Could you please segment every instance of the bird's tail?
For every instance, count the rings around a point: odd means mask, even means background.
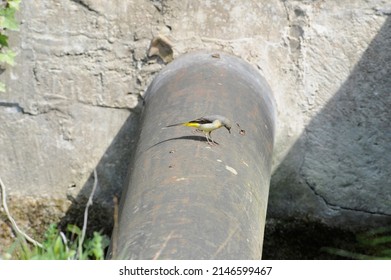
[[[191,127],[196,127],[197,128],[201,125],[199,123],[195,122],[188,122],[181,124],[184,126]]]
[[[165,127],[172,127],[177,126],[184,125],[184,123],[177,123],[175,124],[168,125]]]
[[[196,122],[184,122],[186,123],[182,123],[172,124],[165,127],[181,126],[179,125],[190,127],[196,127],[196,128],[200,126],[200,124]]]

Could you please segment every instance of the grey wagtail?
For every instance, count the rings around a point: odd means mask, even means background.
[[[231,122],[225,117],[218,115],[213,115],[209,116],[205,116],[191,121],[169,125],[167,127],[179,126],[180,125],[190,127],[195,127],[196,129],[201,131],[205,133],[206,141],[207,139],[208,144],[213,145],[210,141],[214,142],[211,137],[211,132],[221,127],[225,127],[231,134]]]

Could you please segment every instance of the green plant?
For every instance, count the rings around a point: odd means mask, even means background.
[[[21,230],[19,228],[9,212],[6,199],[6,188],[0,176],[0,191],[2,198],[1,202],[8,219],[11,223],[13,229],[17,236],[17,240],[7,253],[2,257],[8,259],[15,255],[19,259],[60,260],[91,259],[104,260],[104,249],[109,245],[109,239],[99,233],[93,232],[93,238],[85,239],[88,219],[88,209],[93,203],[93,197],[98,185],[98,179],[96,169],[93,170],[94,182],[84,213],[84,220],[82,229],[74,225],[68,225],[67,228],[68,237],[58,229],[56,224],[50,225],[44,236],[44,241],[40,243],[32,238]]]
[[[382,227],[380,228],[374,229],[364,233],[356,236],[357,242],[357,252],[353,252],[348,250],[332,248],[327,247],[322,249],[324,251],[336,255],[352,259],[369,260],[391,260],[391,227]]]
[[[18,259],[27,260],[85,260],[89,259],[102,260],[104,259],[105,248],[109,245],[109,241],[108,237],[97,232],[94,232],[92,237],[87,239],[80,245],[82,232],[79,227],[72,225],[67,225],[67,236],[58,229],[56,224],[51,224],[44,235],[44,240],[40,246],[28,244],[24,237],[20,236],[10,249],[7,255],[9,256],[13,256]],[[79,249],[81,247],[81,252]]]
[[[6,34],[7,30],[15,31],[19,30],[19,24],[15,18],[15,14],[19,7],[21,0],[1,0],[0,5],[0,63],[2,68],[5,63],[12,66],[14,65],[14,60],[16,53],[9,48],[8,41],[8,37]],[[5,92],[5,84],[0,82],[0,91]]]

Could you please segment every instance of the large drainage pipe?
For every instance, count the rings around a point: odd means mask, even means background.
[[[272,93],[265,79],[247,63],[238,58],[223,53],[198,52],[182,56],[170,64],[154,79],[145,96],[146,105],[142,117],[138,144],[129,172],[128,180],[121,198],[118,228],[113,234],[109,258],[118,259],[261,259],[271,166],[271,161],[275,127],[275,111]],[[219,144],[209,145],[202,133],[198,134],[188,127],[165,127],[171,124],[191,120],[206,115],[223,115],[233,123],[230,135],[224,128],[214,131],[211,138]]]

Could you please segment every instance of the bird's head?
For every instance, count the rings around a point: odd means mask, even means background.
[[[221,127],[225,127],[231,134],[231,128],[232,126],[230,120],[223,116],[219,115],[215,115],[211,116],[205,117],[206,118],[209,120],[213,120],[213,122],[218,128]]]
[[[227,122],[223,122],[223,126],[229,131],[230,134],[231,132],[231,127],[232,127],[229,121]]]

